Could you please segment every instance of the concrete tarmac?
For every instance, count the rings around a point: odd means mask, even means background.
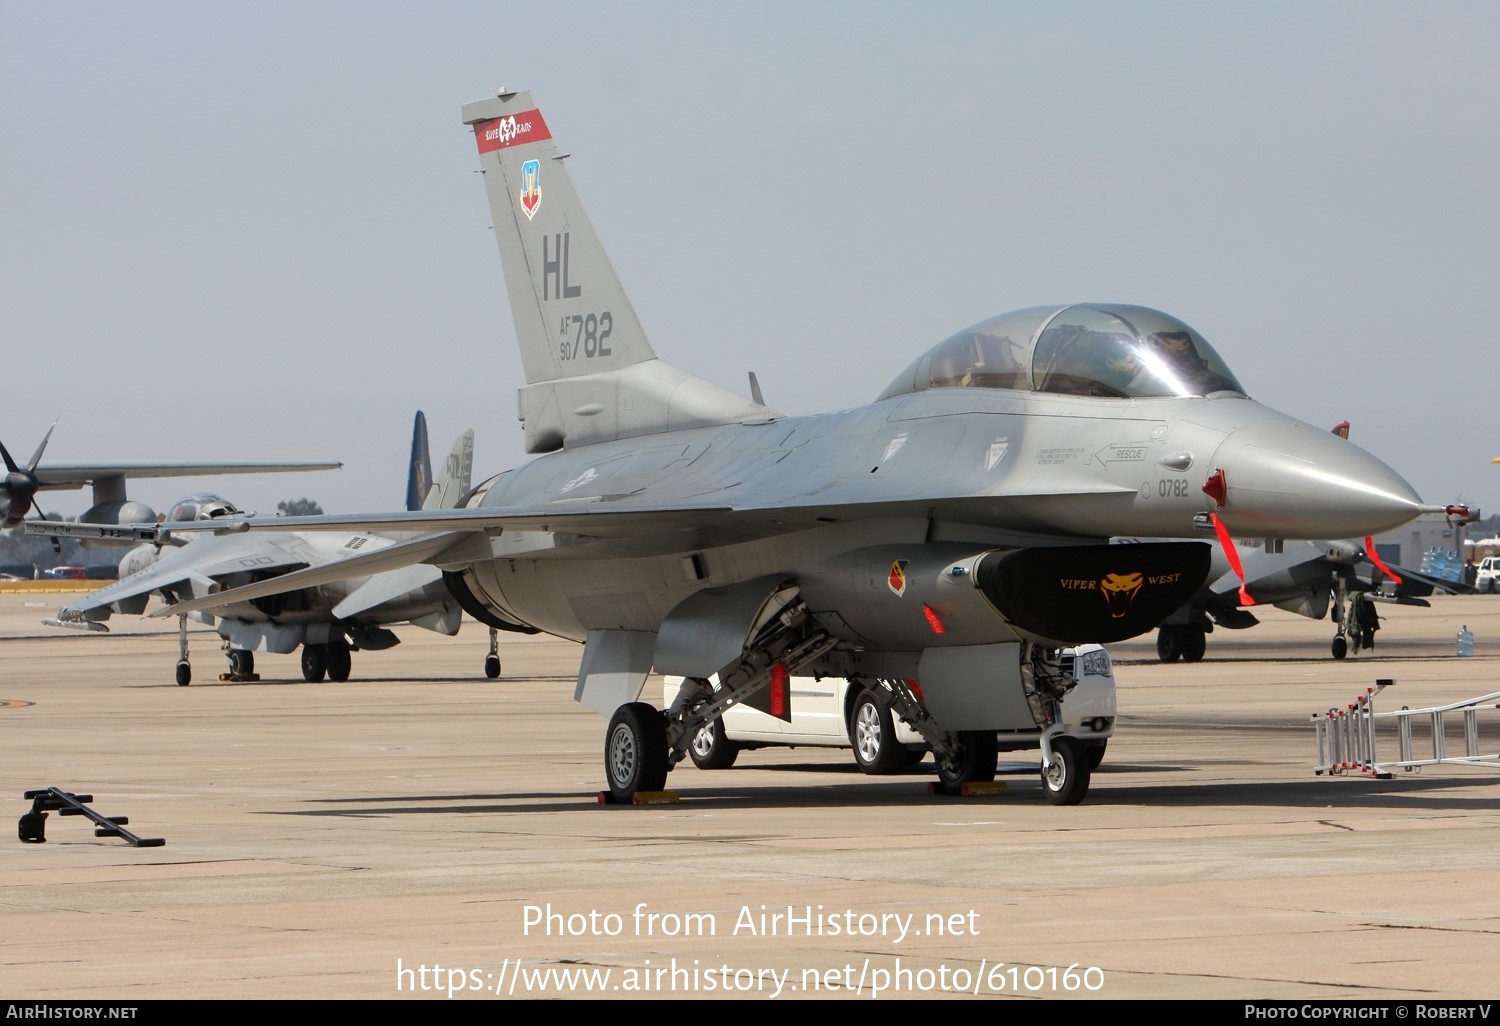
[[[1387,606],[1375,648],[1336,662],[1328,654],[1333,625],[1268,609],[1255,629],[1212,634],[1202,663],[1158,664],[1152,636],[1114,646],[1121,722],[1083,805],[1056,808],[1044,800],[1032,752],[1001,754],[1006,794],[961,798],[928,795],[932,763],[893,777],[864,777],[845,750],[746,751],[731,771],[673,770],[676,805],[600,805],[604,720],[571,701],[580,647],[551,639],[502,636],[503,677],[483,678],[486,630],[469,621],[455,639],[400,627],[400,647],[356,655],[350,682],[303,684],[296,655],[259,655],[259,683],[222,683],[217,635],[196,624],[190,634],[195,683],[175,686],[176,621],[116,616],[111,634],[79,634],[40,625],[64,596],[0,593],[0,805],[15,822],[32,807],[22,792],[50,787],[93,796],[92,808],[165,845],[145,848],[95,834],[86,818],[49,815],[43,844],[12,839],[0,849],[0,998],[138,1001],[169,999],[798,998],[1250,999],[1411,1002],[1500,998],[1500,766],[1435,765],[1377,780],[1365,774],[1318,775],[1312,716],[1346,705],[1380,678],[1396,682],[1374,699],[1377,711],[1461,701],[1500,692],[1500,596],[1435,596],[1429,609]],[[1480,754],[1500,754],[1500,710],[1479,714]],[[1377,737],[1376,759],[1397,759],[1394,731]],[[1473,657],[1455,655],[1460,624],[1475,634]],[[1462,737],[1448,731],[1447,754],[1462,754]]]

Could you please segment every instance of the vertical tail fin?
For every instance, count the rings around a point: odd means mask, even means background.
[[[615,370],[656,357],[576,192],[556,143],[529,93],[514,93],[464,105],[463,118],[474,130],[528,384]]]
[[[463,123],[473,126],[527,382],[519,397],[528,451],[535,452],[695,425],[730,422],[776,415],[763,406],[659,361],[579,199],[549,128],[529,93],[514,91],[463,105]]]
[[[427,510],[457,508],[468,496],[472,489],[473,448],[475,433],[472,428],[459,436],[427,494],[421,508]]]
[[[427,427],[424,413],[419,410],[415,416],[409,462],[406,501],[406,510],[413,511],[424,508],[424,501],[432,484],[432,472]]]

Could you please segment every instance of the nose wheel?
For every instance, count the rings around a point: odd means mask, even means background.
[[[1051,757],[1044,760],[1041,769],[1041,779],[1045,796],[1050,803],[1056,805],[1075,805],[1081,803],[1088,792],[1091,776],[1091,766],[1088,754],[1077,740],[1071,737],[1060,735],[1050,740]]]

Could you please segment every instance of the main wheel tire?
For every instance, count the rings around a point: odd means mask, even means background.
[[[961,794],[965,783],[992,781],[996,775],[998,751],[998,740],[995,731],[961,731],[956,735],[959,751],[955,760],[939,759],[937,767],[940,786],[947,794]]]
[[[1161,626],[1158,630],[1156,645],[1159,660],[1164,663],[1176,663],[1182,655],[1182,647],[1179,633],[1176,627]]]
[[[301,670],[305,682],[319,682],[324,679],[329,665],[329,650],[326,644],[303,643],[301,657]]]
[[[1185,662],[1194,663],[1202,660],[1206,651],[1206,633],[1202,628],[1189,626],[1181,629],[1179,642],[1182,658]]]
[[[231,649],[228,654],[231,675],[239,677],[246,677],[254,673],[254,656],[250,650]]]
[[[1103,761],[1107,746],[1107,741],[1102,741],[1097,743],[1085,744],[1084,749],[1090,771],[1097,770]]]
[[[848,733],[853,749],[854,758],[860,770],[866,774],[879,775],[894,773],[906,764],[905,749],[896,739],[894,724],[888,707],[876,694],[866,689],[861,692],[852,709],[848,727]]]
[[[328,651],[327,672],[329,680],[336,682],[346,682],[349,678],[352,671],[352,657],[348,644],[340,638],[329,643],[327,647]]]
[[[179,686],[188,686],[191,682],[191,665],[185,660],[176,664],[175,675],[176,684]]]
[[[692,761],[699,769],[710,770],[728,769],[734,765],[740,750],[739,744],[726,736],[721,717],[716,716],[710,723],[706,724],[695,733],[689,745],[689,755]]]
[[[499,677],[501,672],[501,663],[499,657],[494,654],[488,654],[485,660],[484,667],[485,676],[490,679],[495,679]]]
[[[1076,739],[1066,736],[1057,736],[1051,742],[1053,760],[1041,767],[1041,780],[1045,796],[1050,803],[1056,805],[1075,805],[1082,802],[1088,791],[1091,775],[1087,753]]]
[[[1343,636],[1333,638],[1331,646],[1332,657],[1337,660],[1344,659],[1348,652],[1348,642]]]
[[[662,713],[649,703],[635,702],[620,706],[610,720],[605,739],[605,768],[611,794],[616,801],[628,803],[637,792],[660,791],[664,786],[669,768],[667,756],[666,725]]]

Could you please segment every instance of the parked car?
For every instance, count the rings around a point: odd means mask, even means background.
[[[1500,556],[1490,556],[1482,559],[1477,566],[1474,584],[1476,592],[1481,593],[1500,594]]]
[[[697,733],[689,747],[689,756],[700,769],[728,769],[743,750],[772,746],[850,748],[858,768],[869,774],[892,773],[921,762],[929,750],[920,735],[894,714],[885,695],[842,678],[793,677],[790,683],[792,716],[788,723],[742,704],[731,707]],[[1061,667],[1077,681],[1061,703],[1064,732],[1078,740],[1086,751],[1091,771],[1101,763],[1116,721],[1116,685],[1109,652],[1100,645],[1086,645],[1064,650]],[[1003,752],[1039,747],[1040,729],[999,731],[997,748]],[[670,706],[678,692],[682,677],[664,677],[664,705]]]
[[[59,566],[43,572],[43,576],[52,579],[74,579],[79,580],[89,578],[88,569],[83,566]]]

